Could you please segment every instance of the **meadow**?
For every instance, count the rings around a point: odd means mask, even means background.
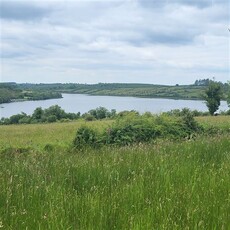
[[[89,122],[81,121],[62,123],[0,126],[0,228],[5,229],[229,229],[230,223],[230,136],[228,131],[230,127],[230,116],[218,117],[200,117],[195,119],[202,125],[224,129],[227,132],[208,135],[201,135],[194,139],[184,140],[174,140],[160,139],[149,142],[120,147],[116,146],[105,146],[101,148],[71,149],[70,147],[77,129],[83,124],[100,130],[110,125],[112,121],[97,121]]]

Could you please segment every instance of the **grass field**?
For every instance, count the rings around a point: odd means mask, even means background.
[[[113,121],[108,120],[106,121],[96,121],[90,122],[80,121],[76,121],[64,123],[35,124],[20,125],[16,125],[0,126],[0,147],[23,147],[27,146],[35,148],[37,147],[41,148],[45,146],[46,144],[50,144],[57,145],[65,147],[69,145],[73,141],[76,131],[80,126],[85,125],[99,129],[107,126]]]
[[[67,148],[71,143],[77,128],[84,122],[73,122],[37,125],[0,126],[0,145],[3,152],[0,155],[0,228],[5,229],[140,229],[230,229],[230,138],[229,134],[213,136],[201,136],[195,140],[177,142],[159,140],[154,143],[134,145],[120,148],[116,147],[106,147],[99,149],[87,149],[83,151],[71,151]],[[230,128],[229,117],[198,118],[199,122],[206,125],[214,125],[219,127]],[[30,146],[29,150],[22,153],[12,153],[10,147],[26,147]],[[99,128],[108,125],[111,121],[102,122],[97,121],[86,124]],[[61,146],[61,148],[43,150],[47,144]]]
[[[217,117],[209,116],[205,116],[201,117],[197,117],[196,120],[201,124],[206,127],[210,127],[211,126],[219,128],[226,130],[230,130],[230,116],[215,116]]]

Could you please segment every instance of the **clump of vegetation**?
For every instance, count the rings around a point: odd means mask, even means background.
[[[102,144],[105,145],[130,145],[130,144],[147,142],[154,139],[159,138],[166,138],[175,139],[189,137],[194,133],[202,132],[202,127],[196,122],[192,114],[188,109],[183,116],[169,116],[165,114],[159,115],[145,114],[141,115],[133,111],[129,113],[125,112],[119,114],[116,120],[111,126],[106,128],[100,133],[98,133],[94,130],[84,126],[78,129],[74,142],[74,147],[89,146],[98,146]]]
[[[3,118],[0,120],[0,124],[4,125],[13,124],[27,124],[46,123],[50,123],[58,121],[69,120],[74,120],[79,118],[80,117],[80,113],[74,114],[76,113],[67,113],[59,106],[57,104],[46,109],[42,109],[41,107],[36,108],[31,116],[24,113],[13,115],[9,118]]]
[[[213,115],[219,108],[221,99],[223,98],[223,92],[222,85],[219,83],[214,81],[210,81],[208,85],[208,87],[205,91],[204,100],[205,98],[206,104],[207,106],[210,114]]]
[[[116,110],[114,109],[113,109],[110,111],[104,107],[100,107],[102,106],[98,107],[99,108],[89,110],[88,112],[83,114],[82,117],[83,118],[87,121],[99,120],[106,119],[115,118],[117,114]]]
[[[98,136],[97,132],[93,129],[86,126],[83,126],[78,129],[75,137],[73,143],[75,148],[81,149],[89,146],[92,147],[96,147],[98,142]]]
[[[0,123],[0,125],[19,124],[27,124],[48,123],[52,123],[58,121],[62,122],[66,122],[82,118],[86,121],[100,120],[105,119],[111,119],[115,118],[117,114],[115,108],[110,111],[103,107],[99,107],[95,109],[93,109],[81,115],[80,112],[76,113],[67,113],[59,106],[57,104],[46,109],[42,109],[41,107],[36,108],[31,116],[24,113],[13,115],[11,117],[7,118],[1,118]]]
[[[163,114],[166,114],[170,116],[175,116],[182,117],[188,113],[190,113],[193,117],[204,116],[208,116],[209,114],[209,112],[204,112],[196,110],[191,110],[188,108],[185,108],[181,109],[174,109],[167,112],[163,112]]]

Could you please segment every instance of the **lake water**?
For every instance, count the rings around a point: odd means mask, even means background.
[[[128,97],[106,96],[92,96],[80,94],[62,94],[63,98],[59,99],[55,99],[35,101],[30,101],[16,102],[0,104],[0,117],[9,117],[12,115],[24,112],[28,114],[32,114],[34,110],[38,107],[47,108],[53,105],[58,105],[67,112],[71,112],[75,113],[79,112],[83,113],[100,106],[104,107],[110,110],[115,108],[118,112],[125,110],[134,110],[138,111],[142,113],[147,111],[155,113],[161,113],[159,112],[169,111],[173,109],[181,109],[186,107],[192,110],[207,111],[207,108],[204,101],[194,100],[179,100],[167,99],[145,98]],[[224,111],[228,109],[227,103],[225,101],[221,101],[220,111]]]

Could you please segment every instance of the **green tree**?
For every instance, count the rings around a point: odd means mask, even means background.
[[[47,117],[52,116],[52,115],[56,117],[57,120],[59,120],[63,118],[67,118],[65,116],[66,114],[64,110],[60,108],[62,107],[59,107],[61,106],[55,105],[53,106],[52,106],[44,110],[44,115]]]
[[[32,115],[32,118],[38,120],[40,120],[42,117],[44,113],[43,109],[41,107],[37,107],[34,111]]]
[[[102,107],[98,107],[98,108],[90,110],[88,113],[94,117],[96,119],[102,119],[106,118],[109,112],[106,108]]]
[[[210,81],[208,86],[206,90],[205,91],[204,100],[205,98],[206,104],[207,106],[210,114],[213,115],[219,108],[221,99],[223,95],[222,88],[221,84],[217,82],[213,81]]]
[[[228,106],[230,109],[230,81],[228,81],[228,88],[227,101]]]

